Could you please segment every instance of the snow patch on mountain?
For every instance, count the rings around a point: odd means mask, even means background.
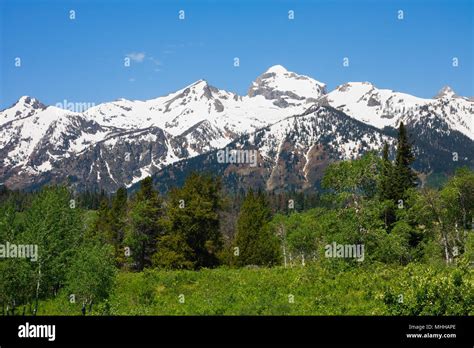
[[[438,116],[453,129],[459,131],[474,140],[474,103],[466,98],[459,98],[449,87],[442,90],[436,99],[426,99],[386,89],[379,89],[368,82],[349,82],[338,87],[322,98],[325,102],[359,121],[372,125],[380,129],[387,127],[397,127],[402,120],[406,125],[415,122],[427,122],[423,120]]]

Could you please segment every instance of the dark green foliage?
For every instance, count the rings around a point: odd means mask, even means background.
[[[175,233],[162,236],[158,238],[158,250],[152,257],[152,265],[155,267],[167,269],[191,269],[195,268],[195,264],[192,260],[196,259],[194,253],[185,240],[183,235]]]
[[[113,239],[111,226],[110,215],[110,211],[109,200],[105,197],[103,197],[98,208],[97,215],[92,233],[93,237],[94,237],[103,243],[112,243]]]
[[[388,143],[384,143],[381,166],[381,176],[379,186],[379,196],[382,201],[385,200],[393,199],[394,196],[393,191],[393,183],[392,179],[393,173],[393,167],[391,162],[389,158],[389,147]]]
[[[125,262],[125,258],[123,246],[123,242],[125,237],[125,228],[127,224],[127,210],[128,206],[127,199],[127,190],[122,186],[111,199],[105,195],[101,195],[101,201],[96,216],[93,228],[89,232],[87,238],[94,238],[102,243],[106,243],[112,245],[115,251],[117,265],[123,265]]]
[[[102,200],[107,197],[104,190],[99,191],[86,189],[85,191],[81,192],[77,195],[78,206],[83,209],[91,210],[95,210],[99,209],[100,204]]]
[[[13,204],[16,211],[23,211],[29,207],[31,203],[32,195],[26,192],[18,190],[11,190],[4,184],[0,184],[0,205],[8,201]]]
[[[111,208],[109,214],[109,219],[111,234],[111,244],[113,245],[115,252],[115,257],[118,265],[123,265],[125,261],[124,254],[123,243],[125,236],[125,229],[127,221],[127,192],[124,187],[120,187],[117,191],[112,200]]]
[[[406,190],[417,186],[417,178],[415,173],[410,167],[415,159],[410,142],[409,143],[407,132],[402,121],[399,127],[399,129],[396,158],[393,170],[393,175],[391,175],[393,186],[393,197],[396,199],[404,199]]]
[[[131,253],[131,259],[133,260],[132,269],[141,270],[145,267],[151,265],[151,257],[156,251],[156,244],[157,238],[163,234],[163,229],[161,223],[161,219],[163,215],[162,200],[154,189],[152,183],[152,179],[149,177],[142,181],[141,187],[132,201],[128,217],[130,222],[127,230],[124,245],[125,248],[129,248]]]
[[[209,175],[193,173],[187,179],[182,188],[172,190],[169,195],[169,199],[167,203],[167,211],[163,221],[166,230],[166,234],[173,237],[160,239],[157,246],[160,253],[169,253],[173,251],[175,256],[183,267],[192,267],[196,268],[207,267],[213,267],[219,264],[218,254],[223,244],[220,228],[219,212],[222,208],[223,202],[221,195],[221,184],[219,180]],[[171,250],[172,246],[176,246],[179,250]]]
[[[235,247],[238,248],[238,254],[235,258],[235,264],[239,266],[250,265],[273,265],[281,262],[279,242],[273,231],[268,224],[271,218],[271,212],[266,201],[265,197],[261,191],[255,194],[251,189],[247,194],[241,208],[237,224],[237,233],[235,241]]]
[[[389,158],[389,145],[385,141],[382,155],[381,170],[378,191],[378,195],[382,205],[383,205],[383,217],[385,228],[389,231],[396,218],[395,211],[395,204],[398,200],[397,196],[394,191],[395,190],[394,181],[394,168]]]

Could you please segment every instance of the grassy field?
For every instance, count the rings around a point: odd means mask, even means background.
[[[451,267],[436,267],[424,265],[395,266],[373,265],[352,267],[311,264],[304,267],[245,268],[239,269],[220,268],[197,271],[164,271],[150,270],[140,273],[118,273],[115,287],[108,300],[94,306],[91,315],[387,315],[396,314],[457,315],[474,314],[474,292],[473,271],[467,268]],[[68,294],[62,293],[55,299],[42,302],[39,308],[39,315],[80,315],[80,303],[68,303]]]

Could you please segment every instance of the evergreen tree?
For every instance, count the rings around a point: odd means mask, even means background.
[[[259,191],[256,195],[252,190],[249,190],[242,205],[237,224],[237,233],[235,241],[235,246],[240,250],[236,259],[236,264],[240,266],[249,265],[272,265],[280,262],[280,252],[278,239],[273,233],[268,224],[271,218],[271,211],[263,193]]]
[[[389,158],[389,145],[385,141],[382,154],[381,173],[379,188],[379,196],[381,200],[393,199],[392,182],[392,175],[393,169],[392,164]]]
[[[152,257],[152,264],[156,267],[168,269],[193,269],[196,264],[192,261],[195,257],[194,253],[187,243],[182,234],[176,233],[162,235],[158,240],[158,250]]]
[[[394,169],[392,164],[389,158],[389,146],[386,141],[383,146],[381,169],[378,192],[379,198],[383,205],[383,217],[386,229],[389,229],[391,225],[395,222],[396,217],[394,203],[397,198],[394,193],[393,173]]]
[[[103,243],[113,244],[113,239],[111,226],[109,201],[107,197],[103,196],[100,202],[99,208],[97,214],[92,233],[93,233],[92,237],[95,238]]]
[[[168,235],[173,237],[161,239],[158,244],[158,249],[161,254],[175,255],[175,258],[180,260],[182,267],[190,268],[213,267],[219,264],[218,253],[222,248],[223,243],[220,228],[219,212],[222,208],[223,202],[221,195],[221,182],[209,175],[202,175],[193,172],[186,180],[182,188],[172,190],[169,195],[169,200],[164,223]]]
[[[124,238],[127,214],[127,192],[124,187],[120,187],[113,198],[109,216],[110,218],[110,226],[112,238],[112,243],[114,247],[115,251],[116,259],[118,264],[123,264],[124,260],[124,256],[123,243]]]
[[[151,265],[151,258],[156,250],[156,241],[163,231],[160,221],[163,214],[162,201],[157,192],[154,190],[151,177],[146,177],[141,183],[140,189],[137,193],[131,205],[129,216],[130,221],[129,226],[124,243],[126,247],[130,248],[131,256],[134,262],[134,268],[141,270],[145,267]]]
[[[397,200],[405,198],[405,191],[410,188],[416,187],[416,175],[410,166],[414,162],[415,158],[413,153],[411,144],[409,142],[407,133],[403,122],[400,122],[396,158],[393,173],[392,180],[394,187],[394,198]]]

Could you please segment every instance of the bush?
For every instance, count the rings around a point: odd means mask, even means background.
[[[429,267],[413,264],[407,266],[408,277],[403,278],[398,282],[393,282],[394,286],[387,288],[385,292],[384,301],[388,308],[389,313],[395,315],[469,315],[473,313],[474,303],[474,286],[472,276],[472,272],[469,268],[466,259],[461,259],[456,267],[448,268],[437,268]]]

